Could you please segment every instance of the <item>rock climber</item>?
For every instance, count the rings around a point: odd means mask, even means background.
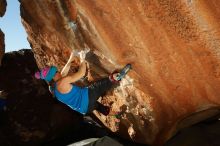
[[[88,62],[85,61],[85,56],[88,51],[81,51],[79,54],[81,63],[80,64],[78,71],[75,73],[68,74],[69,70],[71,66],[71,62],[75,59],[76,59],[76,56],[74,52],[72,52],[68,61],[64,67],[61,72],[58,72],[57,67],[53,66],[47,67],[35,73],[35,77],[38,79],[44,79],[50,86],[52,94],[61,102],[65,104],[71,108],[72,109],[84,115],[87,114],[91,113],[95,109],[104,115],[108,115],[111,109],[107,106],[105,106],[97,101],[99,97],[104,95],[106,91],[110,90],[113,86],[113,85],[117,85],[120,82],[121,78],[118,78],[119,73],[114,73],[100,80],[94,82],[90,85],[84,87],[78,86],[74,83],[76,82],[85,76],[89,71],[87,71],[88,69]]]

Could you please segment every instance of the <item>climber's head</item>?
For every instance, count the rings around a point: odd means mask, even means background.
[[[43,79],[48,82],[52,81],[52,80],[56,75],[57,77],[56,73],[57,75],[57,67],[53,66],[49,66],[51,67],[46,67],[35,73],[35,78],[39,79]]]

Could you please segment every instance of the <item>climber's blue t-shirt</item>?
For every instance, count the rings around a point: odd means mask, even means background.
[[[72,85],[72,88],[70,92],[69,93],[65,93],[65,94],[59,92],[56,87],[56,83],[55,85],[54,94],[58,100],[67,105],[74,110],[80,112],[82,114],[86,114],[88,110],[88,104],[89,100],[88,95],[88,88],[86,87],[80,87]]]

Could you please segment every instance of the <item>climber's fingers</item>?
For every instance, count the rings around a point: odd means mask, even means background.
[[[87,68],[89,71],[90,67],[89,62],[88,61],[85,61],[86,63]]]
[[[69,62],[70,60],[71,62],[77,59],[78,57],[76,51],[73,50],[73,52],[72,50],[69,58]]]
[[[79,52],[78,53],[81,60],[81,62],[85,61],[85,60],[87,53],[91,50],[88,48],[84,48],[86,49],[82,50]]]

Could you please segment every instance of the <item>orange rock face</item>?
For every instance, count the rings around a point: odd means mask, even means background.
[[[124,137],[129,138],[137,142],[156,145],[161,145],[182,128],[193,124],[209,117],[219,112],[220,100],[220,57],[219,40],[220,36],[219,31],[220,27],[218,22],[220,14],[219,7],[220,2],[216,0],[210,0],[190,1],[160,0],[146,1],[142,0],[132,1],[124,0],[120,1],[116,0],[107,1],[79,0],[73,1],[67,0],[45,1],[32,0],[31,3],[24,0],[20,0],[21,4],[21,14],[23,19],[23,23],[28,34],[28,39],[32,46],[37,61],[40,68],[46,65],[56,65],[61,69],[66,62],[72,49],[79,50],[86,48],[90,48],[91,52],[88,57],[95,78],[104,76],[116,69],[123,67],[128,62],[132,64],[133,69],[117,88],[108,93],[106,97],[101,100],[103,104],[110,105],[112,111],[118,110],[122,110],[119,128],[115,125],[115,117],[111,116],[105,116],[95,113],[100,120],[111,130]],[[77,25],[75,32],[68,23],[72,21],[76,21]]]

